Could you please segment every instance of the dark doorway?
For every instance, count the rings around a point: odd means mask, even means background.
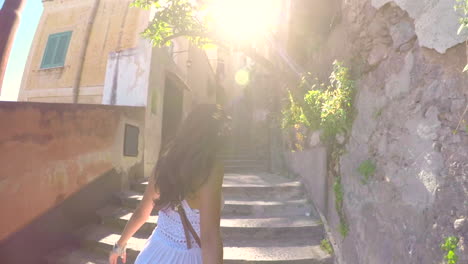
[[[163,106],[162,129],[162,140],[161,145],[163,148],[175,135],[180,124],[182,119],[183,109],[183,86],[179,85],[170,77],[166,77],[165,83],[164,96]]]

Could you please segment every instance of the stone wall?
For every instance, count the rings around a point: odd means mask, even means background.
[[[110,179],[117,188],[112,191],[117,191],[128,184],[128,178],[142,176],[143,168],[143,138],[145,114],[144,108],[86,105],[5,102],[0,102],[0,123],[2,127],[0,135],[0,210],[3,216],[0,221],[0,241],[3,241],[70,197],[96,180],[101,176],[113,171]],[[134,157],[123,156],[125,124],[133,125],[139,128],[138,145],[138,155]],[[77,207],[94,207],[94,202]],[[107,193],[108,197],[113,193]]]
[[[331,63],[334,59],[342,60],[351,68],[356,82],[357,92],[355,104],[357,112],[348,140],[341,146],[346,150],[335,167],[329,165],[329,169],[340,172],[344,193],[344,210],[350,231],[344,239],[338,230],[339,220],[334,205],[333,178],[328,178],[328,213],[324,215],[331,230],[338,263],[356,264],[417,263],[443,263],[443,252],[439,246],[445,238],[452,235],[462,238],[459,244],[459,263],[468,263],[468,126],[468,114],[462,115],[468,104],[468,76],[461,71],[467,62],[465,44],[461,43],[467,36],[457,36],[457,16],[453,9],[454,1],[443,0],[423,1],[403,1],[354,0],[343,1],[331,16],[328,31],[322,32],[320,46],[308,50],[305,67],[321,77],[328,76]],[[376,171],[367,184],[363,184],[358,168],[364,160],[372,160],[376,167]],[[323,174],[313,177],[328,177]]]

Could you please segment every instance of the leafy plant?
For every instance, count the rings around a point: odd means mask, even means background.
[[[460,12],[462,16],[459,19],[460,26],[459,27],[457,33],[458,35],[462,33],[462,31],[468,29],[468,0],[456,0],[456,2],[455,7],[454,5],[455,10]],[[468,64],[464,67],[463,72],[464,72],[468,71]]]
[[[376,168],[376,167],[373,161],[371,160],[367,160],[363,162],[362,162],[358,168],[358,172],[363,176],[363,179],[361,181],[362,184],[367,184],[369,180],[370,177],[374,175]]]
[[[316,80],[308,89],[304,89],[305,86],[310,85],[308,79],[304,76],[298,87],[298,91],[306,91],[302,100],[295,100],[289,91],[289,105],[283,112],[283,128],[299,124],[306,126],[313,131],[319,129],[323,129],[322,140],[329,141],[334,138],[336,134],[347,131],[352,122],[353,112],[352,104],[354,95],[354,82],[350,78],[350,73],[348,68],[344,67],[342,63],[335,61],[333,64],[333,70],[329,78],[329,85],[319,84]]]
[[[290,106],[287,108],[282,110],[283,119],[282,120],[282,127],[284,128],[288,128],[293,127],[299,124],[307,124],[307,120],[302,107],[299,104],[294,98],[291,92],[292,91],[288,91],[289,101]]]
[[[456,252],[458,245],[457,246],[459,239],[454,236],[450,236],[446,238],[445,239],[444,243],[440,245],[442,250],[444,250],[446,254],[445,253],[444,259],[446,260],[447,264],[456,264],[458,261],[458,256]]]
[[[333,249],[329,240],[328,239],[325,239],[321,240],[320,246],[322,250],[323,250],[327,253],[331,255],[332,253],[333,255]]]
[[[458,29],[457,34],[461,34],[461,33],[463,30],[468,28],[468,0],[456,0],[455,9],[456,11],[460,11],[462,15],[459,19],[459,21],[460,25]]]
[[[200,7],[196,5],[193,1],[187,0],[135,0],[130,6],[146,9],[154,8],[156,12],[153,18],[146,29],[143,31],[142,36],[151,40],[152,44],[156,46],[165,46],[170,45],[170,40],[178,36],[185,36],[194,44],[201,47],[206,46],[213,43],[214,41],[209,32],[209,27],[207,22],[207,18],[202,16],[200,11]]]

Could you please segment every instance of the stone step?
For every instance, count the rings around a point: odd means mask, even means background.
[[[106,225],[111,226],[118,228],[122,230],[130,219],[133,213],[133,209],[126,208],[113,206],[108,206],[103,209],[99,210],[97,213],[101,220],[101,223]],[[148,219],[141,227],[137,232],[137,234],[145,235],[149,235],[153,231],[156,226],[157,221],[158,217],[157,212],[153,212]]]
[[[226,199],[238,199],[242,198],[254,200],[264,199],[269,200],[285,200],[298,199],[304,196],[303,185],[299,182],[292,182],[283,184],[273,185],[245,184],[241,186],[237,184],[231,184],[227,183],[223,184],[223,194]]]
[[[276,201],[270,201],[258,200],[254,201],[248,200],[226,200],[222,213],[223,216],[240,216],[263,217],[282,217],[305,216],[308,214],[310,215],[312,211],[311,207],[305,199],[298,200]]]
[[[223,162],[225,167],[226,166],[233,166],[237,165],[244,166],[251,166],[260,165],[265,166],[267,165],[267,161],[266,160],[258,159],[248,159],[241,158],[237,159],[225,159]]]
[[[252,238],[259,239],[275,239],[279,236],[288,237],[292,239],[303,238],[307,238],[311,241],[318,239],[318,243],[323,235],[323,227],[319,220],[315,218],[304,216],[293,217],[295,218],[287,217],[261,218],[239,218],[235,217],[229,218],[222,218],[220,224],[223,237],[242,239]],[[101,217],[103,223],[107,225],[116,227],[119,231],[124,229],[132,214],[132,210],[118,207],[109,207],[105,209],[111,213],[98,213]],[[140,229],[137,234],[149,236],[157,224],[157,215],[152,215],[143,225]]]
[[[255,160],[260,159],[265,160],[265,158],[256,154],[255,153],[251,151],[246,151],[241,153],[239,152],[235,152],[230,151],[226,152],[222,152],[218,157],[222,160],[243,160],[241,159],[248,160]]]
[[[224,171],[228,173],[253,173],[266,171],[268,169],[265,165],[241,166],[235,165],[233,166],[224,166]]]
[[[288,183],[274,185],[268,185],[246,184],[242,186],[230,184],[223,184],[223,194],[225,199],[249,198],[253,200],[258,199],[273,199],[280,200],[295,199],[303,197],[303,185],[299,182],[292,182]],[[140,182],[132,185],[132,190],[137,193],[142,194],[148,183],[149,182]]]
[[[224,247],[224,264],[281,264],[285,263],[292,264],[333,264],[333,259],[320,248],[320,246],[315,245],[313,246],[301,246],[289,247],[285,246],[267,247]]]
[[[235,200],[225,198],[224,207],[222,213],[223,216],[236,216],[268,217],[297,216],[314,215],[314,212],[312,208],[305,199],[291,200],[278,200],[274,201],[268,200],[250,200],[249,197]],[[129,191],[120,193],[119,198],[124,206],[128,208],[135,209],[141,201],[143,197],[140,193]]]
[[[275,199],[280,200],[297,199],[304,196],[302,182],[282,178],[276,175],[268,174],[242,173],[244,174],[234,173],[226,173],[223,185],[223,192],[225,199],[235,199],[248,197],[253,200],[260,199]],[[132,190],[143,193],[149,183],[146,181],[143,181],[132,184]]]
[[[94,252],[85,250],[78,248],[73,248],[75,249],[62,250],[58,252],[53,253],[46,258],[46,263],[49,264],[109,264],[108,260],[107,255],[101,254]],[[126,262],[129,263],[131,262]]]
[[[321,250],[318,244],[313,244],[306,240],[292,242],[279,236],[276,240],[264,240],[254,241],[250,239],[243,241],[224,241],[224,255],[225,263],[270,263],[270,261],[277,261],[272,263],[332,263],[329,256]],[[113,229],[102,226],[89,226],[86,230],[83,244],[87,249],[97,253],[106,254],[110,251],[114,242],[118,240],[119,236]],[[133,261],[141,250],[146,242],[146,238],[140,237],[132,237],[127,244],[127,255],[129,260]]]

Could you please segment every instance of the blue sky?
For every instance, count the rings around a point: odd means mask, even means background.
[[[21,83],[22,76],[31,45],[43,8],[41,0],[27,0],[26,5],[23,11],[20,19],[20,23],[13,45],[10,55],[6,71],[0,96],[0,101],[17,101],[18,93]],[[0,6],[3,6],[4,0],[0,0]]]

